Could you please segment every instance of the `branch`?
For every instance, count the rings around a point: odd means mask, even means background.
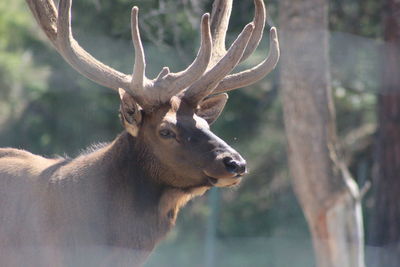
[[[376,124],[372,123],[367,123],[349,132],[343,139],[341,143],[341,147],[343,148],[344,152],[344,161],[348,167],[354,161],[354,156],[367,148],[371,144],[373,140],[373,136],[376,131]]]

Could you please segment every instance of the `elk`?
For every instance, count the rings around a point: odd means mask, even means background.
[[[258,45],[263,34],[266,16],[263,0],[255,0],[255,15],[253,21],[246,25],[229,49],[225,50],[225,38],[233,0],[215,0],[212,15],[204,14],[201,20],[201,43],[196,59],[184,70],[173,74],[167,66],[163,68],[156,78],[150,79],[145,76],[145,56],[138,25],[138,7],[133,7],[131,14],[131,29],[135,56],[132,76],[122,73],[98,61],[80,46],[73,36],[71,30],[71,0],[60,0],[57,9],[52,0],[27,0],[30,9],[38,23],[59,54],[74,68],[83,75],[101,85],[119,92],[120,100],[120,118],[125,130],[112,142],[75,158],[47,158],[32,154],[26,151],[9,148],[0,149],[0,266],[107,266],[140,266],[157,244],[174,225],[179,209],[195,196],[201,195],[212,187],[225,187],[238,184],[246,173],[246,162],[239,153],[210,131],[210,125],[218,118],[229,98],[225,92],[255,83],[274,69],[279,58],[279,46],[276,29],[272,27],[270,31],[270,47],[268,57],[258,65],[250,69],[231,74],[235,66],[250,56]]]

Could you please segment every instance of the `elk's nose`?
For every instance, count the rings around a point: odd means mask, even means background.
[[[243,159],[242,161],[235,160],[230,157],[225,157],[223,160],[223,162],[225,166],[227,171],[231,173],[236,174],[239,176],[240,176],[246,173],[246,163]]]

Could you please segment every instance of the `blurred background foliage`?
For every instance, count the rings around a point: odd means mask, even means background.
[[[239,150],[249,163],[251,172],[239,188],[221,190],[218,215],[216,248],[217,266],[294,266],[311,266],[313,261],[312,250],[306,223],[290,186],[290,178],[286,160],[285,141],[279,92],[279,68],[264,80],[253,86],[232,92],[226,109],[213,128],[216,133]],[[0,146],[22,148],[34,153],[48,156],[61,155],[75,156],[92,143],[111,141],[122,130],[118,117],[119,100],[115,92],[97,85],[78,74],[61,59],[40,31],[23,0],[1,0],[0,5]],[[354,175],[361,185],[371,178],[373,164],[371,135],[375,132],[376,117],[375,113],[376,95],[379,84],[379,62],[382,43],[381,2],[372,0],[331,0],[330,5],[331,56],[332,85],[336,103],[337,124],[343,151]],[[166,64],[174,71],[184,68],[195,56],[199,42],[199,21],[202,13],[211,10],[211,0],[113,0],[75,0],[73,7],[73,28],[76,39],[98,59],[126,73],[131,71],[134,54],[130,39],[130,10],[133,5],[140,6],[140,26],[147,56],[147,72],[151,78]],[[203,266],[205,234],[210,209],[206,196],[193,201],[180,214],[176,228],[153,254],[146,266]],[[235,1],[229,32],[228,41],[232,40],[246,23],[252,19],[253,3],[249,1]],[[268,40],[266,36],[252,57],[242,64],[241,68],[252,66],[261,60],[266,53]],[[277,0],[267,2],[270,25],[277,21]],[[365,206],[368,225],[368,197]]]

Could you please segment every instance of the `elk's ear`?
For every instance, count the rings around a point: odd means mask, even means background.
[[[196,114],[206,120],[208,123],[210,125],[215,122],[221,113],[228,99],[228,95],[225,93],[217,95],[213,96],[212,96],[205,99],[201,102],[197,111]]]
[[[120,88],[119,89],[119,93],[121,102],[120,109],[120,114],[122,123],[125,128],[131,135],[136,136],[137,136],[138,131],[142,120],[142,114],[140,106],[137,103],[131,95],[124,90]]]

